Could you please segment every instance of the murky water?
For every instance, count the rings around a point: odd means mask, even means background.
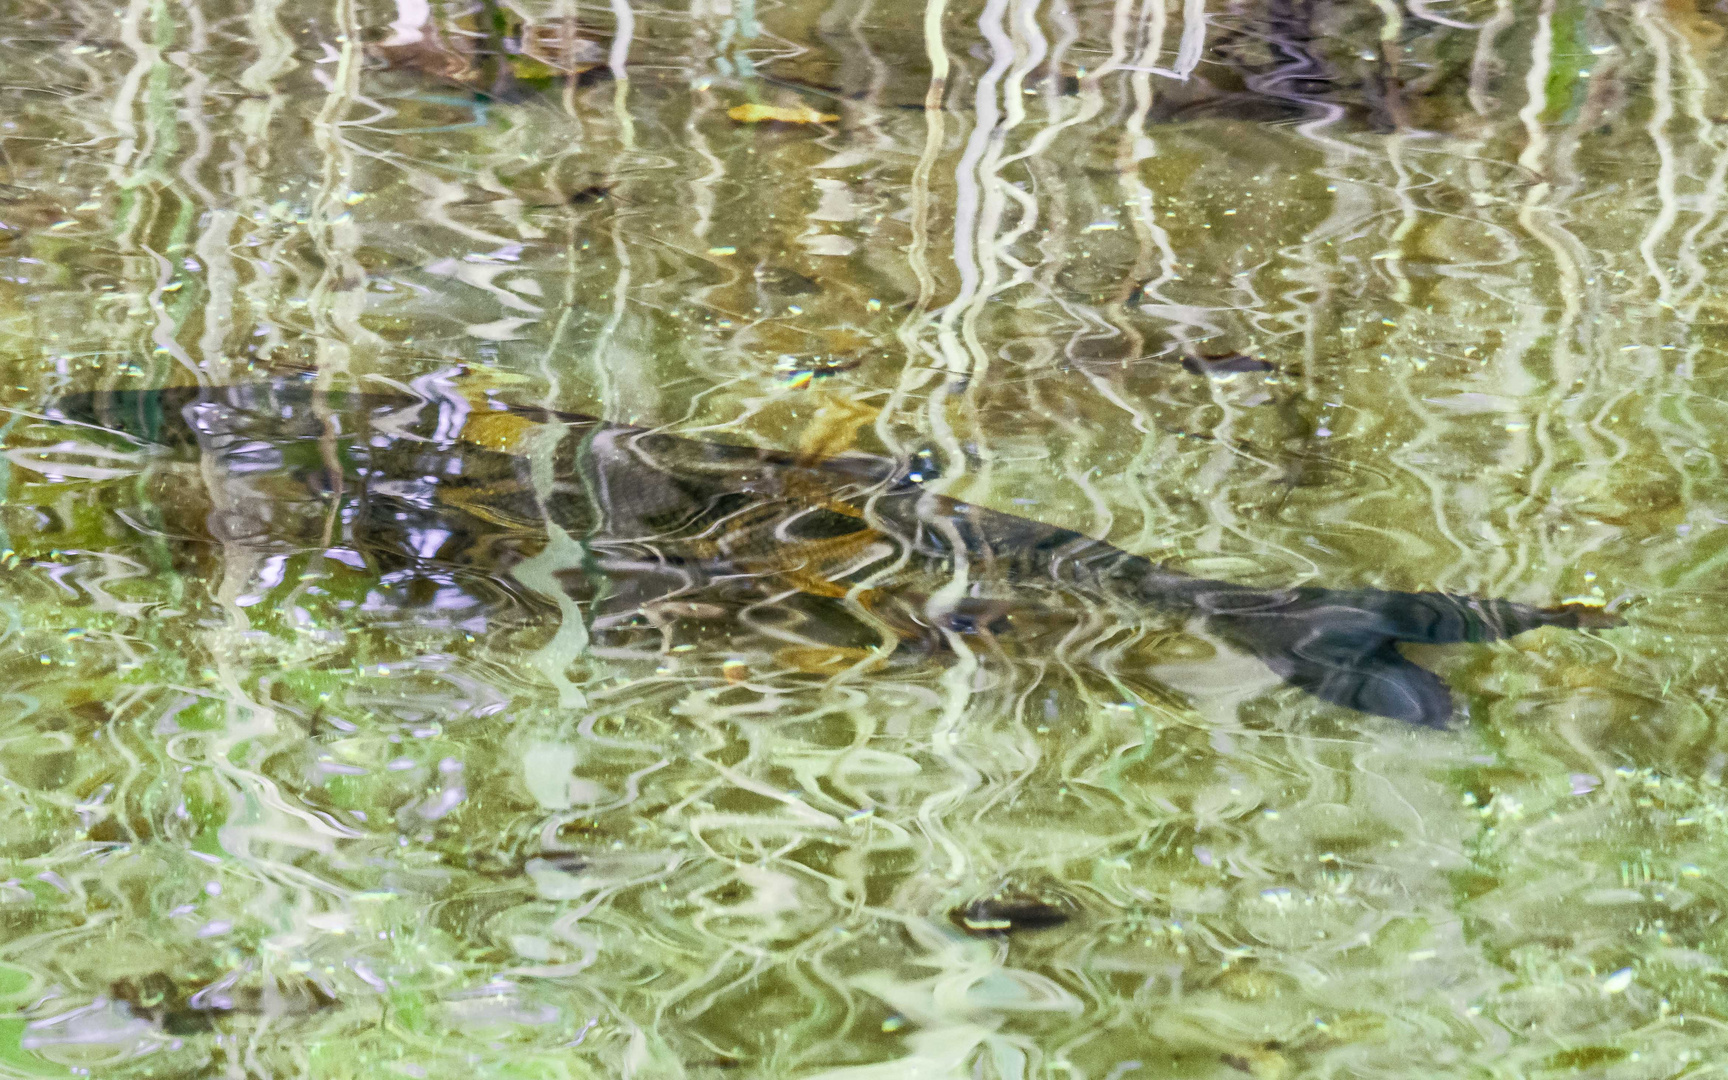
[[[0,31],[0,344],[7,370],[0,502],[0,1075],[887,1078],[1711,1075],[1728,1049],[1728,827],[1724,488],[1728,11],[1693,1],[1131,3],[698,0],[689,6],[138,1],[122,7],[12,0]],[[1111,583],[1020,572],[1056,527],[1102,540],[1177,579],[1232,586],[1408,620],[1408,592],[1502,599],[1619,626],[1400,648],[1450,688],[1449,725],[1417,727],[1296,671],[1260,638]],[[581,464],[572,414],[676,435],[657,472]],[[267,409],[172,408],[69,412],[72,394],[245,386]],[[627,498],[682,554],[574,510]],[[778,463],[714,492],[688,480],[700,456]],[[892,513],[909,498],[968,511]]]

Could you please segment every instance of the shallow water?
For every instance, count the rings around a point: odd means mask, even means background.
[[[0,480],[0,1075],[889,1078],[1710,1075],[1728,1048],[1727,842],[1723,488],[1728,14],[1700,2],[1117,4],[700,1],[690,6],[450,5],[136,0],[125,7],[13,0],[0,33],[0,342],[8,372]],[[476,394],[809,456],[887,457],[953,498],[1088,533],[1191,574],[1252,585],[1425,590],[1615,610],[1623,627],[1408,650],[1453,688],[1453,725],[1426,731],[1330,705],[1114,604],[1093,606],[1055,646],[991,649],[966,633],[913,653],[842,643],[754,653],[705,636],[709,608],[664,609],[619,639],[569,578],[592,565],[581,536],[538,527],[507,557],[483,545],[414,574],[346,550],[313,509],[343,493],[209,453],[176,456],[38,416],[81,390],[256,382],[298,371],[337,391]],[[752,104],[807,122],[747,121]]]

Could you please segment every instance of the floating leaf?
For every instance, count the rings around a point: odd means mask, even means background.
[[[726,113],[731,119],[743,123],[773,122],[798,124],[825,123],[839,120],[838,115],[822,113],[805,105],[791,106],[774,106],[750,103],[735,106]]]

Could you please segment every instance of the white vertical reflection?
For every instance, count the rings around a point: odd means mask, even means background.
[[[1674,113],[1673,65],[1669,31],[1657,20],[1654,0],[1645,0],[1636,7],[1636,22],[1653,59],[1650,92],[1652,111],[1645,127],[1658,158],[1656,189],[1659,207],[1639,245],[1646,269],[1656,283],[1659,303],[1671,308],[1673,300],[1671,279],[1659,258],[1659,250],[1676,221],[1679,209],[1676,194],[1676,154],[1669,132]]]
[[[1501,61],[1495,50],[1498,35],[1514,23],[1516,17],[1511,0],[1496,0],[1495,12],[1481,28],[1473,51],[1467,96],[1473,110],[1482,116],[1488,116],[1495,103],[1490,84],[1499,69]]]
[[[1708,172],[1701,180],[1695,208],[1697,219],[1683,236],[1679,245],[1676,261],[1685,274],[1685,279],[1676,290],[1674,301],[1678,306],[1687,301],[1687,319],[1694,322],[1706,297],[1709,271],[1700,254],[1722,243],[1722,227],[1719,223],[1728,193],[1728,140],[1721,125],[1708,111],[1708,92],[1712,89],[1710,77],[1694,50],[1688,48],[1679,51],[1686,78],[1685,112],[1692,125],[1691,143],[1710,156]],[[1691,348],[1701,348],[1701,343],[1693,342]]]
[[[125,8],[118,12],[120,41],[133,54],[133,61],[117,87],[109,112],[109,120],[120,137],[115,142],[112,159],[117,169],[123,170],[132,163],[138,148],[138,128],[134,117],[139,91],[145,77],[159,60],[159,49],[144,40],[141,31],[142,20],[153,6],[152,0],[129,0]]]
[[[1183,0],[1183,26],[1173,73],[1178,79],[1187,80],[1199,66],[1204,50],[1206,21],[1205,0]]]
[[[635,32],[635,13],[628,0],[610,0],[610,5],[615,21],[614,35],[608,58],[609,67],[615,79],[622,83],[628,78],[627,63]]]

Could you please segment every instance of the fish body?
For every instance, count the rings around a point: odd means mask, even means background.
[[[1187,575],[1082,533],[946,497],[891,460],[852,453],[816,460],[785,452],[695,439],[581,415],[472,398],[447,383],[421,382],[411,394],[321,392],[302,378],[237,385],[91,393],[61,400],[48,415],[196,454],[223,475],[290,481],[234,500],[212,530],[230,541],[276,548],[333,544],[408,568],[476,562],[505,571],[532,558],[556,534],[575,542],[584,557],[559,580],[585,603],[596,633],[646,618],[730,616],[761,634],[800,642],[819,624],[835,648],[921,642],[937,647],[957,636],[1014,636],[1032,613],[1106,614],[1125,624],[1152,614],[1197,628],[1257,657],[1282,680],[1339,706],[1419,724],[1441,726],[1453,716],[1451,695],[1441,679],[1402,656],[1395,645],[1489,641],[1543,626],[1574,628],[1612,624],[1601,612],[1570,606],[1550,608],[1437,593],[1315,587],[1260,588]]]

